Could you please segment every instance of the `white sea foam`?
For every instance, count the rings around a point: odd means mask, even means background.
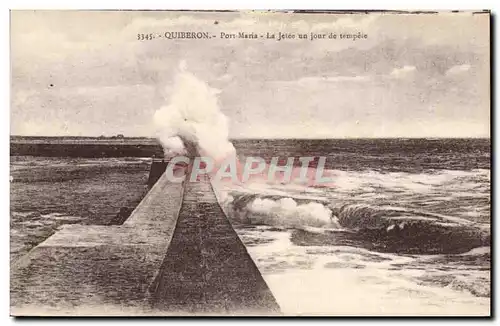
[[[256,198],[256,199],[247,205],[247,209],[250,216],[257,223],[262,222],[266,224],[290,227],[313,226],[319,227],[324,226],[338,226],[338,222],[332,220],[332,210],[319,203],[312,202],[304,204],[298,204],[294,199],[286,197],[278,200]]]
[[[475,248],[467,252],[462,254],[464,256],[481,255],[486,254],[490,254],[491,250],[491,248],[489,247],[477,247],[479,248]]]
[[[433,315],[489,315],[489,298],[474,296],[467,288],[472,287],[480,289],[485,284],[476,285],[458,278],[448,286],[423,285],[415,280],[426,274],[425,270],[406,267],[392,270],[392,266],[411,266],[419,262],[419,258],[409,256],[372,252],[365,249],[346,246],[295,246],[290,241],[290,231],[269,231],[261,228],[256,230],[241,229],[237,231],[243,239],[254,232],[256,237],[274,238],[274,241],[248,247],[248,251],[261,271],[267,283],[277,300],[284,314],[325,315]]]

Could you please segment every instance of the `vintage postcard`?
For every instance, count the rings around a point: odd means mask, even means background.
[[[370,11],[349,12],[269,11],[74,11],[11,10],[10,215],[10,303],[12,316],[491,316],[490,12],[486,11],[412,12]]]

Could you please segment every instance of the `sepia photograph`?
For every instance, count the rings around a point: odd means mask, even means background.
[[[491,317],[491,56],[489,11],[316,11],[10,10],[10,315],[15,317],[64,316],[166,317],[173,316],[212,316],[435,317]]]

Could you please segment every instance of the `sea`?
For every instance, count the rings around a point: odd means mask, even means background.
[[[383,315],[489,315],[491,290],[491,205],[490,182],[491,143],[489,139],[349,139],[327,140],[233,140],[240,162],[253,155],[269,161],[274,157],[326,157],[326,168],[333,177],[333,184],[313,186],[291,183],[257,181],[242,185],[223,183],[216,186],[221,204],[285,314],[306,315],[362,316]],[[62,224],[112,224],[121,208],[133,209],[147,191],[146,184],[151,157],[96,158],[11,156],[11,264],[57,230]]]

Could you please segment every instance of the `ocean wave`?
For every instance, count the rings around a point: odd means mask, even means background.
[[[229,196],[225,198],[224,203],[225,210],[232,219],[237,222],[249,224],[261,224],[294,228],[311,227],[322,227],[337,228],[341,226],[332,217],[332,213],[331,209],[318,202],[312,202],[302,203],[290,197],[270,196],[266,196],[260,197],[255,194],[244,194],[239,196]]]
[[[409,292],[414,293],[419,292],[428,300],[434,296],[440,297],[447,293],[453,298],[462,297],[470,299],[472,295],[477,298],[488,298],[490,294],[489,266],[491,261],[488,247],[480,247],[459,255],[440,254],[426,255],[413,255],[381,252],[359,247],[349,236],[346,232],[338,231],[333,234],[325,231],[320,234],[313,234],[307,230],[285,229],[267,226],[242,226],[235,228],[246,245],[250,243],[249,251],[259,268],[266,276],[266,280],[274,276],[281,278],[291,274],[303,273],[318,282],[314,285],[314,293],[329,293],[332,282],[341,281],[331,288],[336,292],[351,277],[355,278],[355,288],[368,286],[371,292],[377,285],[389,294],[399,293],[407,297]],[[337,245],[324,245],[335,241],[331,239],[337,240]],[[308,284],[307,291],[312,291]],[[305,241],[305,245],[301,245],[301,241]],[[341,239],[347,240],[341,244]],[[412,295],[412,300],[417,299]]]
[[[456,191],[450,195],[466,193],[471,193],[471,190],[478,190],[478,186],[485,192],[489,192],[490,170],[486,169],[475,169],[470,171],[454,170],[430,170],[420,173],[398,172],[382,172],[373,170],[355,171],[327,170],[328,174],[333,176],[334,180],[331,188],[341,192],[354,192],[372,191],[376,189],[381,189],[398,192],[412,192],[427,193],[444,192],[451,187]]]
[[[351,245],[381,252],[415,254],[464,253],[473,249],[490,245],[490,224],[475,222],[462,218],[418,210],[386,205],[378,207],[362,204],[347,204],[327,203],[274,195],[247,194],[231,194],[224,198],[223,207],[234,222],[245,224],[260,224],[290,228],[303,231],[303,233],[295,233],[294,243],[298,245]],[[315,228],[322,228],[327,232],[319,232]]]

